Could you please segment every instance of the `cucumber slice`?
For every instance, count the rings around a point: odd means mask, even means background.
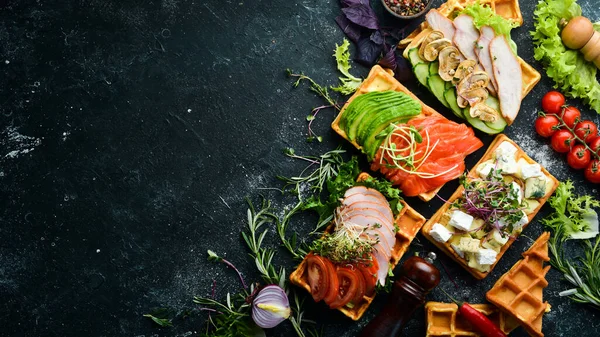
[[[475,128],[481,131],[490,135],[498,134],[499,133],[503,131],[490,128],[487,124],[480,119],[471,117],[469,111],[469,107],[463,109],[463,113],[465,118],[467,122]]]
[[[454,114],[458,117],[462,119],[465,119],[462,109],[458,106],[457,101],[456,91],[454,86],[451,85],[451,87],[446,89],[445,93],[444,91],[444,96],[450,108]],[[447,82],[445,83],[449,83],[451,82]]]
[[[491,128],[497,130],[502,131],[506,128],[507,124],[506,120],[505,120],[501,114],[500,115],[497,121],[492,123],[490,122],[485,122],[486,125]],[[491,96],[489,96],[486,101],[485,103],[492,108],[499,112],[501,111],[499,102],[495,97]]]
[[[444,96],[445,88],[445,83],[442,78],[438,75],[437,74],[435,75],[430,75],[428,79],[428,86],[430,90],[443,105],[449,108],[450,107]]]
[[[422,59],[420,57],[418,54],[418,48],[415,47],[410,50],[408,54],[408,58],[413,67],[420,63],[424,63],[426,62]]]
[[[429,66],[429,74],[432,75],[439,75],[439,62],[437,61],[433,62],[431,62]]]
[[[425,63],[420,63],[413,67],[413,73],[414,71],[416,77],[420,83],[426,87],[429,85],[427,85],[429,74],[429,65]]]

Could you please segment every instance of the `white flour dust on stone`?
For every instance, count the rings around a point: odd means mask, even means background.
[[[566,161],[556,154],[550,146],[549,143],[536,139],[536,134],[524,132],[520,132],[512,136],[512,138],[529,156],[545,168],[553,175],[560,180],[567,179],[563,176],[565,169]]]
[[[3,158],[12,159],[28,153],[32,151],[41,144],[41,139],[35,137],[23,135],[18,132],[17,128],[10,126],[5,129],[0,135],[0,144],[4,151],[8,151],[1,157]]]

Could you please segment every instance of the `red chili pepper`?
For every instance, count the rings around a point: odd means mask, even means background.
[[[487,337],[506,337],[506,334],[497,326],[485,315],[474,308],[466,302],[456,302],[459,308],[459,312],[462,317],[466,319],[482,336]]]
[[[478,333],[485,337],[507,337],[505,333],[497,326],[485,315],[474,308],[466,302],[460,302],[456,300],[447,293],[442,289],[440,288],[453,302],[457,304],[459,314],[473,326]]]

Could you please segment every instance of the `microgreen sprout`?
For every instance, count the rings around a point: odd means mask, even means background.
[[[247,289],[247,286],[240,271],[230,262],[227,260],[219,256],[214,252],[210,250],[207,250],[208,256],[209,261],[217,262],[221,262],[223,263],[232,269],[237,273],[240,280],[244,289]]]
[[[457,165],[439,173],[421,172],[420,169],[435,149],[439,143],[439,139],[433,144],[430,143],[430,136],[426,129],[424,138],[414,126],[410,126],[403,124],[391,124],[386,131],[388,132],[384,141],[381,147],[382,151],[379,164],[392,168],[398,169],[406,173],[424,178],[436,178],[456,169]],[[425,142],[425,149],[420,149],[418,145]]]

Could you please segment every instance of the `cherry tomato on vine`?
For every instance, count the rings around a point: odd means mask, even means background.
[[[581,139],[588,143],[592,141],[599,136],[597,135],[598,129],[595,123],[591,121],[586,120],[578,123],[575,127],[574,133]]]
[[[560,123],[559,119],[554,115],[544,115],[546,116],[541,116],[536,119],[535,124],[535,128],[537,133],[541,136],[547,138],[553,135],[557,131],[557,127]]]
[[[579,109],[573,106],[569,106],[565,108],[561,114],[561,117],[563,121],[569,128],[573,128],[577,122],[581,119],[581,113]]]
[[[569,152],[573,143],[575,139],[574,135],[568,130],[559,130],[555,133],[553,135],[551,139],[551,146],[556,152],[563,153]]]
[[[589,146],[593,152],[594,152],[600,155],[600,137],[596,137],[596,138],[592,140],[589,144]]]
[[[591,182],[596,184],[600,183],[600,161],[596,159],[592,160],[584,172],[584,175],[587,180]]]
[[[586,145],[578,144],[573,146],[567,155],[567,163],[574,169],[583,169],[587,167],[590,163],[591,159],[591,155],[589,150],[584,146]]]
[[[556,91],[550,91],[543,96],[542,101],[542,110],[548,114],[554,114],[558,115],[561,111],[562,107],[565,103],[565,98],[560,92]]]

